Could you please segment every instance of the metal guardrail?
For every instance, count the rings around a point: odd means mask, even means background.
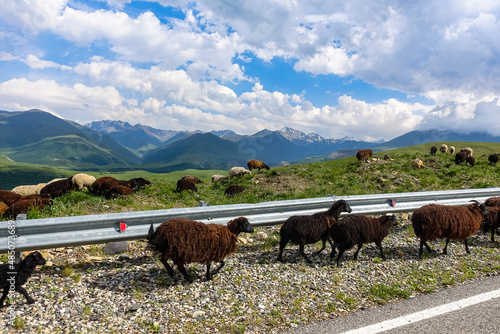
[[[292,215],[299,215],[310,214],[328,209],[334,201],[342,199],[348,201],[352,209],[352,213],[370,215],[389,213],[411,212],[424,205],[432,203],[451,205],[463,205],[474,199],[483,203],[487,198],[500,196],[500,188],[476,189],[367,195],[345,196],[266,202],[255,204],[243,204],[166,209],[162,210],[63,217],[46,219],[18,220],[0,223],[0,253],[5,253],[13,249],[18,253],[24,251],[103,243],[115,241],[141,239],[146,237],[151,224],[157,225],[172,218],[181,217],[208,223],[226,224],[230,219],[245,215],[254,226],[276,225],[283,222]],[[18,238],[11,238],[15,234]]]

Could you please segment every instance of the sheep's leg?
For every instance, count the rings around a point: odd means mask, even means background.
[[[494,233],[495,235],[495,229],[492,229],[491,234],[491,241],[494,242],[495,242]]]
[[[206,276],[207,280],[211,280],[212,279],[212,275],[216,274],[221,270],[224,265],[224,261],[221,261],[219,266],[211,273],[210,274],[210,269],[211,263],[207,263],[207,269]]]
[[[29,304],[32,304],[36,301],[31,297],[29,296],[27,291],[26,290],[26,289],[21,286],[16,286],[14,290],[22,294],[26,299]]]
[[[464,240],[465,249],[467,254],[470,254],[470,251],[468,247],[467,239]]]
[[[339,254],[337,258],[337,266],[340,266],[340,262],[341,258],[343,255],[346,249],[345,247],[339,247]]]
[[[382,245],[381,243],[377,243],[377,247],[379,248],[381,255],[382,258],[385,262],[386,258],[385,255],[383,251]]]
[[[355,253],[354,254],[354,259],[357,260],[358,256],[358,254],[363,245],[361,242],[359,245],[358,243],[358,247]]]
[[[168,272],[171,277],[174,278],[174,271],[172,267],[168,264],[167,259],[162,257],[161,259],[160,259],[163,265],[164,265]]]
[[[447,249],[450,239],[446,239],[446,243],[444,248],[443,250],[443,254],[447,255]]]
[[[334,258],[333,257],[335,256],[336,252],[336,250],[333,242],[331,238],[329,237],[327,240],[329,243],[332,249],[332,251],[330,255],[330,257]]]
[[[287,244],[288,244],[289,238],[287,238],[283,236],[281,236],[280,243],[279,252],[277,260],[280,262],[284,262],[282,255],[283,255],[283,251]]]
[[[206,265],[207,269],[206,274],[206,278],[207,280],[211,280],[212,278],[210,271],[211,262],[208,262]]]
[[[315,255],[319,255],[326,247],[326,239],[325,239],[323,240],[322,241],[322,248],[313,254]]]
[[[304,251],[304,247],[305,245],[304,243],[300,243],[299,246],[299,253],[306,261],[306,262],[310,263],[314,262],[312,260],[308,258]]]
[[[10,286],[6,286],[3,291],[2,297],[0,299],[0,308],[4,308],[3,307],[8,305],[9,304],[5,305],[4,306],[4,301],[7,296],[9,292]]]
[[[176,264],[178,269],[189,283],[193,282],[194,279],[188,274],[185,268],[182,264]]]
[[[223,268],[224,264],[225,264],[223,260],[220,262],[220,264],[217,269],[216,268],[212,274],[216,274],[217,273]]]

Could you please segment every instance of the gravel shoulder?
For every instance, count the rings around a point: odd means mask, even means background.
[[[384,242],[387,261],[382,261],[375,245],[364,245],[357,262],[353,260],[354,249],[346,252],[342,266],[337,268],[334,261],[329,258],[329,246],[308,265],[298,257],[297,246],[289,244],[285,250],[285,263],[276,262],[279,239],[279,226],[257,228],[255,232],[264,231],[269,237],[264,240],[255,240],[252,235],[244,235],[237,252],[226,259],[226,265],[210,282],[204,279],[205,266],[196,264],[189,265],[188,271],[201,277],[189,285],[176,270],[176,281],[170,278],[162,265],[145,246],[145,241],[132,241],[127,252],[111,256],[102,254],[102,244],[42,251],[49,264],[36,270],[26,286],[29,293],[37,301],[30,306],[20,294],[9,294],[11,306],[0,310],[0,328],[19,333],[152,333],[261,333],[278,332],[408,298],[486,277],[500,274],[500,243],[491,243],[489,235],[480,232],[469,239],[471,254],[466,254],[462,243],[452,242],[448,249],[448,255],[440,255],[445,242],[433,242],[432,246],[436,252],[418,259],[418,240],[414,235],[408,215],[399,215],[400,224],[394,228]],[[318,244],[305,247],[308,254],[319,248]]]

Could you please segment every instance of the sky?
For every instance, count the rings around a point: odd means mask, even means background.
[[[100,120],[119,120],[167,130],[205,131],[230,129],[240,134],[253,134],[263,129],[278,130],[286,126],[308,133],[315,133],[327,138],[353,137],[364,140],[388,140],[417,129],[435,129],[465,132],[481,131],[500,136],[500,0],[448,0],[439,1],[395,0],[310,0],[306,1],[290,0],[155,0],[0,0],[0,110],[21,111],[37,108],[82,124]]]

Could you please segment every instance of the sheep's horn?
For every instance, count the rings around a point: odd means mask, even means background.
[[[470,202],[473,202],[478,204],[480,203],[476,200],[470,200]]]

